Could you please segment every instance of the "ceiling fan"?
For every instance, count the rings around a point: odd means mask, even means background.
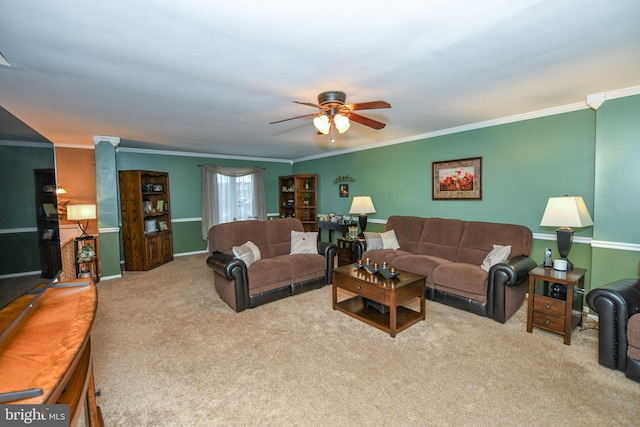
[[[333,126],[340,133],[344,133],[350,126],[351,121],[370,127],[377,130],[384,128],[386,124],[355,113],[352,111],[372,109],[391,108],[391,105],[385,101],[375,101],[352,104],[345,104],[346,98],[346,93],[339,91],[328,91],[318,94],[318,105],[310,102],[294,101],[292,102],[317,108],[318,112],[313,113],[272,122],[269,124],[274,124],[295,119],[314,116],[313,123],[319,133],[328,134]]]

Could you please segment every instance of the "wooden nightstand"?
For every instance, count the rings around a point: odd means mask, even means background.
[[[347,238],[337,238],[338,254],[338,267],[354,263],[356,262],[355,255],[353,251],[353,244],[355,240]]]
[[[582,291],[573,291],[576,285],[580,290],[584,289],[584,284],[586,269],[578,268],[565,272],[539,266],[529,272],[529,289],[527,327],[527,332],[531,333],[534,326],[543,329],[559,334],[564,336],[564,344],[570,345],[572,329],[582,323]],[[536,284],[536,281],[542,282]]]

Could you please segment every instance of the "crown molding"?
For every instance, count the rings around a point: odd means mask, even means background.
[[[117,151],[122,152],[146,154],[189,157],[208,158],[216,158],[249,161],[247,160],[293,164],[292,160],[285,159],[269,158],[253,157],[230,155],[226,155],[206,153],[187,152],[166,150],[147,149],[133,148],[119,147]]]

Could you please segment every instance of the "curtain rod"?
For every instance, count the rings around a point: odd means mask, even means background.
[[[205,166],[206,165],[199,164],[196,166],[201,167]],[[260,167],[261,169],[266,170],[266,168],[264,167]],[[259,167],[257,166],[252,166],[255,167]]]

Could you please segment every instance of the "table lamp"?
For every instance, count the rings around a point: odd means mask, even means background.
[[[354,196],[350,210],[350,214],[355,214],[359,216],[359,222],[361,233],[364,233],[367,223],[367,214],[376,212],[375,208],[373,204],[370,196]]]
[[[562,197],[549,197],[540,225],[541,226],[547,226],[560,227],[556,230],[558,251],[562,260],[567,261],[567,270],[573,270],[573,264],[567,259],[572,245],[574,230],[570,227],[575,227],[579,228],[594,225],[582,196],[570,197],[566,195]]]
[[[89,237],[86,231],[87,231],[89,220],[96,219],[96,204],[78,204],[74,205],[67,205],[67,220],[74,220],[78,221],[79,228],[82,232],[80,238]],[[84,227],[80,221],[86,221]]]

